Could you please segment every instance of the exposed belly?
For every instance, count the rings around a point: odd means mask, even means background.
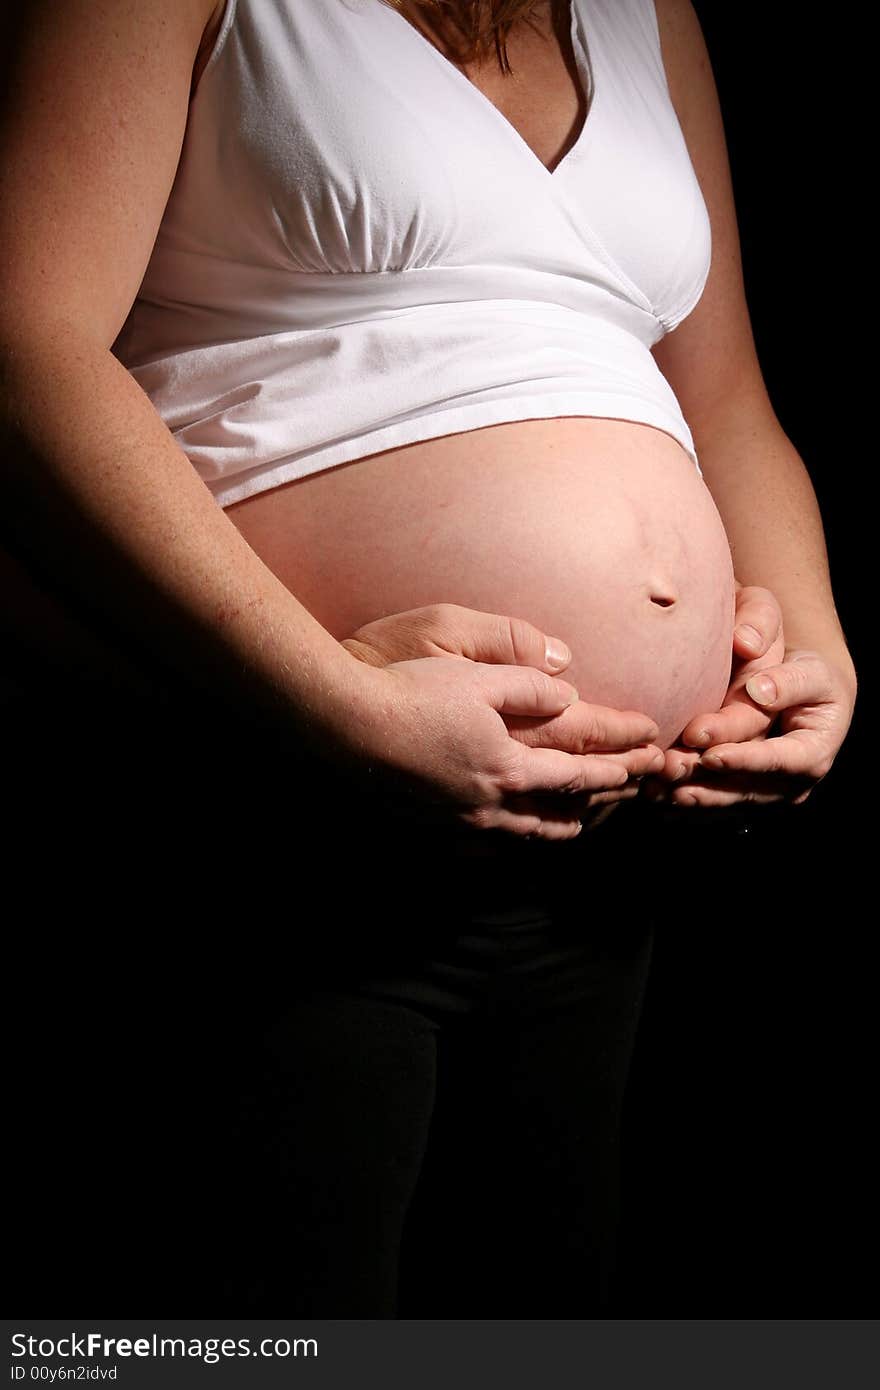
[[[618,420],[567,418],[507,423],[396,448],[284,485],[227,507],[227,514],[264,562],[331,633],[340,639],[377,617],[438,601],[522,617],[569,643],[574,659],[564,674],[588,701],[646,712],[659,722],[661,744],[670,745],[693,715],[718,708],[728,685],[734,608],[733,569],[727,539],[712,497],[678,442],[659,429]]]

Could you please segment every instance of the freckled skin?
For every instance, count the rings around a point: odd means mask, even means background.
[[[659,722],[661,745],[670,745],[694,714],[719,707],[728,686],[734,613],[734,581],[729,546],[712,497],[678,442],[661,430],[622,421],[586,417],[514,422],[390,450],[260,494],[226,509],[258,555],[338,639],[379,616],[441,601],[522,617],[569,643],[574,659],[565,674],[585,699],[619,708],[642,709]]]

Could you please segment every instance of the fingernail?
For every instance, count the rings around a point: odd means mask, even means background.
[[[697,731],[695,735],[686,741],[693,746],[707,746],[711,741],[709,732],[703,729]]]
[[[571,663],[571,652],[564,643],[555,638],[551,638],[546,641],[545,654],[545,661],[547,665],[562,668]]]
[[[569,703],[573,704],[578,702],[580,698],[579,693],[576,688],[572,687],[572,697]]]
[[[684,764],[680,764],[678,769],[675,774],[674,780],[678,781],[684,778],[688,772],[688,767]]]
[[[701,766],[716,770],[722,769],[725,766],[722,760],[717,754],[711,753],[707,753],[701,756],[700,761]]]
[[[756,650],[760,649],[762,645],[762,640],[761,635],[752,625],[744,625],[736,628],[736,634],[742,644]]]
[[[759,705],[768,704],[776,700],[778,692],[775,683],[769,677],[762,675],[754,675],[746,682],[746,689],[750,697]]]

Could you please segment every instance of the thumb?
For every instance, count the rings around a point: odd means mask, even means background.
[[[744,687],[753,701],[766,710],[779,710],[798,704],[820,702],[830,699],[832,692],[829,671],[819,654],[811,651],[796,651],[788,653],[784,664],[767,668],[751,676]]]
[[[571,651],[561,639],[547,634],[533,624],[521,618],[461,608],[460,615],[458,650],[471,661],[531,667],[551,673],[563,670],[570,664],[572,657]]]
[[[484,685],[491,705],[500,714],[542,717],[558,715],[580,699],[577,690],[567,682],[553,677],[533,668],[511,665],[485,664],[481,666],[485,676]]]
[[[737,591],[734,636],[734,653],[744,660],[754,659],[766,654],[782,632],[782,614],[778,603],[771,591],[759,586],[740,587]]]

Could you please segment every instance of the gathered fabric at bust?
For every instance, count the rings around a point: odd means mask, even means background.
[[[571,41],[589,109],[579,137],[551,173],[489,99],[400,14],[380,0],[228,0],[216,40],[191,101],[179,166],[142,284],[112,350],[140,384],[221,507],[289,481],[396,446],[507,421],[595,415],[653,425],[678,439],[700,471],[690,429],[649,348],[690,314],[702,293],[712,256],[709,217],[665,80],[654,0],[571,0]]]

